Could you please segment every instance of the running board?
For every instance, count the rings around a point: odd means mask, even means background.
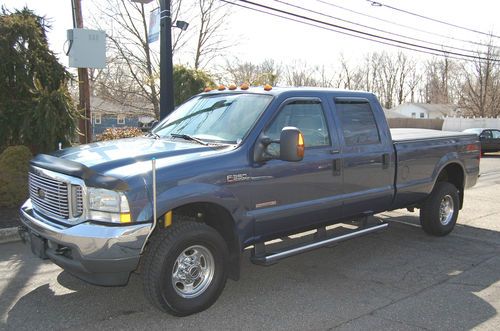
[[[308,242],[283,248],[283,249],[266,254],[265,249],[266,245],[263,243],[258,243],[254,245],[254,249],[252,251],[251,262],[260,265],[269,265],[275,263],[280,260],[291,256],[299,254],[347,240],[385,229],[388,225],[388,223],[382,222],[381,223],[360,228],[346,234],[341,235],[328,238],[325,239],[324,235],[326,231],[324,227],[318,229],[313,241]]]

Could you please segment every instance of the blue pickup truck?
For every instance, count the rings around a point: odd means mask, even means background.
[[[383,110],[373,93],[313,88],[244,88],[219,89],[194,96],[179,107],[145,136],[67,148],[48,155],[38,155],[31,161],[29,176],[30,197],[20,210],[22,225],[19,232],[37,256],[50,260],[81,279],[94,284],[109,286],[125,285],[133,271],[141,273],[146,296],[159,309],[180,316],[196,313],[211,306],[221,293],[228,277],[237,280],[240,275],[240,260],[244,249],[250,249],[252,263],[269,265],[289,256],[383,229],[388,225],[370,215],[400,208],[419,208],[422,228],[429,235],[442,236],[452,232],[463,204],[464,190],[476,183],[479,171],[480,145],[477,135],[414,129],[389,129]]]

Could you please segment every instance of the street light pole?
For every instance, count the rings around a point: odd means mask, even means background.
[[[173,71],[172,48],[172,40],[171,29],[172,25],[170,7],[170,0],[160,0],[160,80],[160,120],[164,119],[167,115],[173,111],[174,107]]]

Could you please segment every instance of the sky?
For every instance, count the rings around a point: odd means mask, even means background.
[[[282,0],[290,3],[307,8],[318,13],[307,12],[307,15],[320,20],[325,20],[355,29],[362,28],[337,19],[350,21],[418,39],[433,42],[439,45],[445,43],[454,47],[477,51],[478,46],[470,43],[437,36],[435,34],[467,41],[482,42],[487,40],[487,36],[474,33],[429,21],[388,8],[390,6],[477,30],[500,35],[500,20],[498,16],[500,9],[500,1],[490,0],[461,1],[443,0],[378,0],[385,6],[374,6],[365,0],[302,0]],[[274,59],[285,64],[304,63],[311,65],[331,65],[342,54],[347,60],[358,61],[366,52],[381,51],[397,52],[396,48],[371,42],[316,28],[238,7],[232,6],[232,12],[224,24],[227,31],[226,39],[235,45],[221,56],[226,59],[236,59],[258,63],[266,59]],[[11,10],[25,6],[50,19],[52,24],[52,29],[48,34],[51,49],[57,53],[62,64],[67,65],[67,58],[63,52],[67,29],[72,29],[71,0],[0,0],[0,4]],[[390,24],[353,13],[334,6],[323,4],[326,2],[370,15],[430,32],[426,33]],[[273,0],[252,0],[284,9],[298,11],[299,9],[287,6]],[[82,0],[85,22],[92,5],[91,0]],[[173,61],[183,63],[189,54],[181,54]],[[410,54],[417,58],[425,56],[411,51]],[[500,38],[494,38],[495,43],[500,44]],[[393,38],[402,39],[394,34]],[[154,4],[149,5],[153,10]],[[379,32],[371,30],[374,34]]]

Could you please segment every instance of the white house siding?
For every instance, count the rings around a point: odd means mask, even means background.
[[[397,107],[392,109],[392,111],[394,111],[411,118],[430,118],[427,110],[415,104],[402,104]],[[422,116],[421,114],[423,114],[423,117]]]

